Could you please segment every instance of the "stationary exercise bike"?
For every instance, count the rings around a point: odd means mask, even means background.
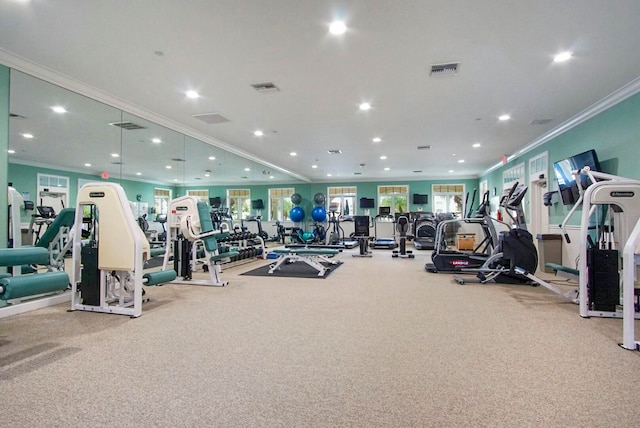
[[[409,219],[404,215],[400,215],[395,219],[396,226],[396,230],[399,234],[399,250],[393,250],[392,257],[397,258],[414,258],[415,256],[412,250],[406,250],[407,233],[409,229]]]

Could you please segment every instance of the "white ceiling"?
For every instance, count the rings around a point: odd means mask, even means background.
[[[332,181],[476,177],[506,155],[510,155],[640,76],[638,55],[640,2],[636,0],[537,0],[525,2],[502,0],[436,2],[429,0],[361,0],[328,2],[313,0],[234,1],[112,0],[106,2],[75,0],[3,0],[0,5],[0,60],[21,65],[25,71],[40,69],[78,82],[75,89],[94,89],[147,118],[165,124],[178,124],[183,131],[307,181]],[[430,65],[445,62],[460,62],[459,74],[449,77],[429,77]],[[209,125],[191,115],[214,112],[224,115],[231,122]],[[338,37],[328,34],[328,23],[334,19],[344,19],[348,32]],[[249,84],[267,81],[275,83],[281,91],[265,94],[257,93]],[[564,50],[574,51],[574,58],[565,64],[552,63],[553,55]],[[184,92],[194,88],[203,96],[196,100],[186,99]],[[374,106],[369,112],[359,111],[358,105],[365,100]],[[547,125],[530,125],[534,119],[552,119]],[[513,119],[499,123],[497,117],[507,112]],[[328,149],[341,149],[341,155],[328,155]],[[266,132],[262,138],[252,135],[257,128]],[[417,151],[420,145],[431,145],[430,151]],[[483,145],[478,150],[470,147],[477,142]],[[382,143],[371,142],[378,135]]]

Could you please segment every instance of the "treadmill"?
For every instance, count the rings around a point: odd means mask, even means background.
[[[377,249],[394,249],[398,247],[395,236],[388,238],[383,238],[379,237],[377,229],[377,222],[391,222],[395,223],[395,219],[391,213],[391,207],[379,207],[379,213],[375,217],[373,221],[374,225],[374,230],[375,238],[370,243],[370,248]],[[392,230],[395,231],[395,224]]]

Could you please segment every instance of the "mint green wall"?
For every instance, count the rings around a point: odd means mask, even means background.
[[[300,193],[303,197],[302,208],[307,211],[313,208],[313,196],[317,193],[327,194],[327,187],[352,186],[357,186],[357,199],[364,197],[377,199],[378,185],[409,185],[410,199],[411,203],[413,193],[429,194],[429,204],[422,206],[410,204],[410,211],[418,211],[419,206],[424,211],[432,211],[432,184],[464,184],[467,191],[471,192],[478,187],[479,180],[475,179],[464,179],[462,180],[429,180],[411,181],[407,180],[399,181],[361,182],[304,183],[268,185],[261,185],[231,186],[227,187],[219,186],[197,186],[181,187],[177,189],[178,194],[185,195],[187,190],[202,189],[208,189],[210,197],[218,196],[225,200],[227,189],[251,189],[251,200],[262,199],[267,205],[269,188],[293,187],[296,193]],[[360,209],[356,214],[361,214]]]
[[[172,186],[156,184],[127,180],[122,180],[114,179],[104,180],[98,176],[77,173],[10,163],[8,166],[8,179],[19,192],[28,192],[32,200],[37,203],[37,173],[49,174],[68,177],[70,189],[69,204],[74,204],[77,196],[78,184],[78,179],[115,182],[121,184],[127,196],[130,201],[135,201],[138,194],[142,195],[142,202],[148,202],[150,207],[153,206],[154,198],[154,188],[158,187],[171,189],[175,192]],[[32,212],[26,212],[22,211],[22,222],[29,222]]]
[[[640,179],[640,169],[637,164],[640,157],[640,94],[636,94],[566,132],[519,158],[513,160],[506,165],[482,177],[481,180],[488,179],[490,190],[494,187],[501,188],[503,170],[525,161],[526,177],[529,173],[528,160],[545,151],[549,151],[549,177],[553,179],[552,163],[590,149],[595,149],[601,164],[601,171],[635,179]],[[559,202],[550,207],[550,225],[559,224],[564,219],[570,208],[564,206]],[[571,224],[579,224],[579,215],[574,215]],[[557,190],[557,185],[551,181],[548,190]]]
[[[0,170],[0,185],[3,190],[0,193],[0,207],[7,207],[8,203],[7,186],[8,181],[7,174],[7,168],[3,166],[8,164],[7,153],[9,141],[9,106],[10,70],[7,66],[0,65],[0,163],[3,167]],[[8,228],[4,226],[0,228],[0,248],[5,248],[8,243]],[[0,212],[0,225],[8,225],[8,210],[3,208]]]

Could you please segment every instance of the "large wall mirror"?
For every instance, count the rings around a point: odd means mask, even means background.
[[[68,177],[69,192],[66,205],[74,203],[78,185],[87,181],[108,179],[121,182],[132,200],[140,193],[152,204],[154,187],[171,188],[174,197],[185,193],[188,188],[216,189],[219,194],[221,187],[291,184],[300,183],[298,179],[210,144],[167,128],[158,124],[18,71],[11,70],[10,90],[9,161],[9,181],[28,198],[38,203],[42,193],[38,180],[45,182],[40,175]],[[52,178],[45,184],[56,187],[64,181]]]

